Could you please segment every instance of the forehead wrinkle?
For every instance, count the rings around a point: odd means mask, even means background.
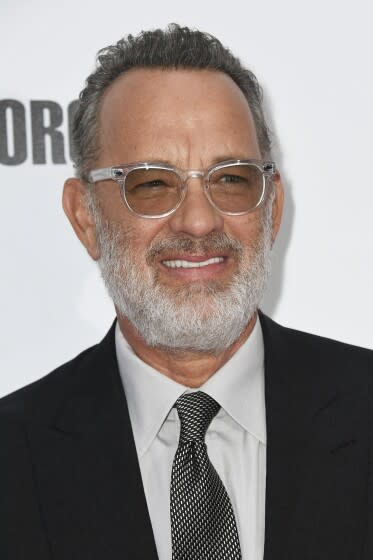
[[[152,131],[148,130],[147,134],[140,139],[142,140],[131,146],[131,153],[139,161],[155,161],[167,163],[180,167],[188,166],[193,157],[193,148],[196,144],[188,134],[178,135],[176,139],[171,139],[166,133],[160,138],[159,130]]]
[[[163,143],[158,134],[156,134],[149,142],[133,145],[131,149],[132,159],[139,161],[144,161],[164,163],[173,165],[178,167],[183,166],[186,161],[188,162],[190,158],[191,148],[191,142],[170,142],[167,138]]]

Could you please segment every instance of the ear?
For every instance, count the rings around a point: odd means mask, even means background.
[[[280,174],[279,172],[276,172],[272,180],[275,191],[275,195],[273,200],[272,209],[272,244],[274,243],[278,233],[281,223],[282,216],[283,212],[284,202],[284,190]]]
[[[62,201],[64,211],[68,218],[77,236],[86,249],[89,254],[94,260],[98,260],[100,256],[99,250],[97,242],[96,231],[94,220],[86,205],[85,200],[86,187],[78,178],[68,178],[64,185]]]

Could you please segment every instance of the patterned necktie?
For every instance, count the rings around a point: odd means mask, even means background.
[[[204,440],[207,429],[220,407],[216,401],[205,393],[200,391],[182,395],[175,403],[181,423],[179,444],[174,458],[171,481],[171,520],[172,542],[172,560],[241,560],[241,554],[238,534],[233,509],[227,492],[219,476],[210,461],[207,452],[207,447]]]

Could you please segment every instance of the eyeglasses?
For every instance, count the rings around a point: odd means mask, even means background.
[[[148,218],[159,218],[168,216],[178,209],[186,196],[188,178],[201,178],[203,182],[204,193],[211,204],[216,210],[225,215],[242,215],[253,211],[260,207],[266,197],[270,177],[276,173],[276,167],[274,162],[262,162],[255,160],[229,160],[214,165],[205,170],[183,170],[161,163],[136,163],[92,170],[88,175],[88,180],[91,184],[106,180],[113,180],[118,183],[122,199],[130,211],[139,217]]]

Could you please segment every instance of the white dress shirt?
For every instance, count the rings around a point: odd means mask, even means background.
[[[199,388],[211,396],[220,404],[221,408],[209,426],[205,439],[210,460],[218,473],[229,495],[236,519],[243,560],[263,560],[264,543],[266,455],[266,430],[264,384],[264,347],[260,323],[258,319],[250,336],[229,361]],[[126,396],[142,479],[159,560],[170,560],[172,556],[170,509],[170,491],[172,464],[178,446],[180,423],[174,403],[181,394],[194,390],[177,383],[142,361],[133,351],[123,336],[117,323],[115,336],[118,365]]]

